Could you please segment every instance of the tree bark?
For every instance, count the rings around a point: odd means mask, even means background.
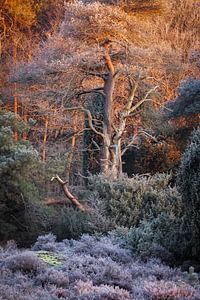
[[[104,121],[106,128],[105,128],[107,133],[110,137],[112,129],[112,118],[113,104],[113,100],[114,82],[114,77],[112,73],[110,71],[106,79],[105,80],[104,86],[105,102],[104,120]]]
[[[48,119],[46,116],[45,122],[44,133],[43,140],[43,144],[42,157],[42,161],[45,161],[46,159],[46,143],[47,139],[48,125]]]
[[[27,111],[26,107],[24,107],[23,112],[23,121],[27,124],[28,119],[27,115]],[[23,133],[23,139],[24,141],[27,140],[27,133],[26,129]]]
[[[17,90],[17,86],[15,82],[13,85],[13,97],[14,99],[13,106],[14,113],[17,117],[18,111],[18,105]],[[17,36],[13,35],[13,41],[12,39],[13,45],[12,49],[13,61],[13,65],[15,68],[17,61],[17,48],[16,37]],[[13,26],[13,31],[16,32],[16,15],[14,15]],[[18,141],[18,133],[16,129],[14,132],[14,140],[17,141]]]
[[[112,144],[111,149],[110,147],[112,161],[110,162],[112,163],[111,170],[112,178],[115,179],[119,177],[119,176],[122,172],[122,162],[121,143],[121,139],[119,139],[119,140]]]
[[[109,173],[110,165],[110,138],[109,136],[105,131],[104,135],[105,135],[103,139],[103,143],[101,151],[100,166],[101,173],[107,175]]]
[[[111,145],[112,128],[113,118],[113,94],[115,83],[114,73],[115,74],[114,66],[111,59],[109,52],[109,47],[110,49],[109,43],[104,44],[105,53],[104,58],[108,72],[105,77],[104,82],[104,86],[103,90],[105,97],[104,115],[103,136],[103,144],[101,154],[100,165],[101,173],[105,174],[106,175],[109,173],[111,165],[110,147]]]
[[[58,182],[62,187],[63,191],[66,196],[71,202],[72,204],[80,210],[83,211],[87,211],[88,209],[81,204],[74,196],[69,190],[67,186],[67,182],[62,180],[57,174],[55,177],[52,177],[51,182],[54,180],[57,180]],[[49,203],[47,202],[48,205],[55,204],[64,204],[60,202],[63,202],[59,200],[58,201],[57,203],[53,202]]]

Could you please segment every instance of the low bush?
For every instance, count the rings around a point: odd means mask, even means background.
[[[130,300],[130,296],[129,292],[125,290],[118,287],[115,287],[107,285],[94,286],[92,282],[90,281],[84,282],[86,281],[78,281],[76,285],[76,288],[80,296],[80,298],[78,299],[93,300],[91,299],[97,300],[95,299],[104,300]]]
[[[28,244],[35,242],[37,238],[41,233],[45,234],[52,233],[56,235],[59,241],[67,238],[70,239],[75,239],[80,238],[81,234],[87,233],[91,234],[96,232],[97,233],[105,233],[112,229],[114,226],[110,221],[100,214],[98,210],[96,210],[89,212],[83,212],[71,206],[71,204],[63,206],[52,206],[50,207],[44,204],[40,201],[30,201],[26,206],[26,221],[28,225],[31,229],[28,233]],[[51,250],[52,245],[51,241],[45,241],[45,250]]]
[[[194,287],[189,283],[185,275],[180,269],[172,268],[163,264],[157,259],[150,259],[145,262],[131,254],[130,250],[122,248],[118,243],[118,239],[115,231],[107,236],[95,236],[85,235],[79,240],[70,240],[66,239],[61,242],[56,242],[56,237],[51,234],[44,236],[38,238],[37,243],[33,246],[32,250],[18,250],[15,246],[9,245],[5,249],[0,249],[0,299],[7,300],[57,300],[61,299],[76,300],[134,300],[165,299],[177,300],[188,299],[200,299],[199,288],[199,281]],[[62,258],[61,263],[54,266],[47,260],[42,260],[41,251],[47,243],[51,252],[47,251],[46,252],[57,257]]]
[[[100,175],[91,176],[89,180],[90,188],[93,191],[97,191],[99,197],[96,198],[97,206],[102,214],[113,221],[116,225],[128,227],[137,226],[141,220],[150,220],[156,217],[161,213],[169,213],[179,217],[182,213],[182,202],[181,197],[176,188],[170,186],[170,181],[171,177],[170,174],[156,174],[152,176],[141,176],[137,175],[132,178],[129,178],[124,175],[116,180],[110,180],[110,178]]]
[[[91,214],[86,212],[82,212],[72,207],[63,207],[59,212],[55,218],[53,226],[52,231],[58,238],[60,240],[68,238],[78,238],[84,233],[93,233],[94,231],[94,226],[92,222],[92,216]]]
[[[64,288],[68,287],[69,283],[69,281],[68,277],[65,273],[60,270],[57,270],[53,268],[42,271],[38,274],[36,278],[36,283],[43,286],[46,285],[50,284],[54,285],[58,287],[62,287]]]
[[[155,280],[157,281],[145,281],[144,284],[144,288],[149,296],[155,300],[180,299],[195,299],[195,290],[188,285],[189,284],[181,283],[177,284],[171,281],[167,281],[161,280],[162,281]]]
[[[138,254],[144,259],[146,259],[149,257],[157,257],[164,261],[173,264],[175,261],[174,257],[179,260],[186,258],[188,255],[187,251],[190,246],[190,243],[188,239],[188,234],[183,226],[184,222],[184,218],[176,218],[175,216],[163,213],[158,216],[158,217],[147,222],[142,220],[138,227],[131,227],[126,236],[126,239],[128,247]]]
[[[14,255],[12,255],[6,258],[5,263],[6,267],[11,270],[13,271],[17,271],[32,272],[36,271],[42,268],[44,264],[42,262],[37,256],[36,254],[30,251],[25,251],[27,252],[18,253]]]

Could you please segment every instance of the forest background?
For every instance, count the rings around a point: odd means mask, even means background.
[[[185,212],[188,221],[194,211],[199,198],[199,177],[192,173],[191,182],[186,185],[187,179],[184,172],[190,165],[192,172],[196,170],[189,162],[186,169],[185,161],[187,154],[181,159],[182,154],[191,150],[188,145],[191,132],[199,126],[200,107],[199,94],[200,90],[199,69],[200,64],[199,41],[199,4],[194,0],[148,1],[92,1],[76,2],[37,0],[27,1],[7,0],[0,3],[0,97],[1,101],[0,122],[0,172],[1,176],[0,189],[1,221],[0,240],[16,239],[21,244],[32,242],[40,234],[52,231],[60,238],[77,237],[84,232],[106,232],[119,226],[133,228],[132,239],[135,248],[139,251],[141,246],[135,236],[146,230],[139,223],[145,219],[153,232],[155,221],[162,224],[174,224],[173,239],[170,235],[167,241],[153,240],[177,256],[187,257],[191,246],[194,258],[199,252],[199,243],[197,239],[199,232],[199,225],[193,220],[186,230],[184,223]],[[84,211],[72,207],[70,203],[60,207],[55,204],[66,202],[63,187],[65,183],[80,201]],[[185,246],[177,244],[177,229],[183,227]],[[194,150],[193,155],[197,158],[199,138],[198,131],[193,137]],[[49,182],[57,173],[61,185]],[[193,234],[189,242],[187,234],[192,228]],[[189,191],[194,188],[192,196]],[[200,161],[196,158],[197,166]]]

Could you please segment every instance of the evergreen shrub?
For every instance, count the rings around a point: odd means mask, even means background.
[[[134,177],[130,178],[124,175],[118,179],[112,180],[108,177],[100,175],[91,176],[89,180],[89,186],[92,191],[98,192],[96,199],[97,206],[102,214],[113,221],[116,225],[128,227],[137,226],[141,220],[151,220],[156,217],[161,213],[169,213],[179,217],[182,213],[182,202],[181,197],[176,188],[170,186],[171,174],[160,174],[158,173],[152,176],[143,176],[135,175]]]
[[[192,136],[190,145],[188,146],[183,155],[181,165],[178,174],[177,178],[177,182],[180,192],[182,195],[183,202],[185,210],[185,221],[184,223],[185,231],[189,231],[191,247],[188,251],[192,252],[192,255],[199,258],[200,252],[200,128],[196,129]]]
[[[128,232],[125,238],[128,246],[133,252],[139,254],[143,259],[147,259],[149,257],[154,257],[159,258],[163,261],[174,264],[175,259],[184,259],[187,254],[187,249],[189,246],[186,233],[183,227],[183,218],[177,218],[173,215],[162,213],[154,219],[148,222],[144,221],[141,222],[138,227],[132,227]]]
[[[20,119],[12,113],[0,109],[0,187],[0,240],[13,239],[18,239],[23,233],[23,232],[28,230],[25,221],[25,204],[28,200],[28,193],[34,198],[34,185],[32,184],[31,175],[32,170],[35,166],[38,155],[36,151],[28,142],[21,139],[21,133],[27,129]],[[18,135],[18,141],[15,141],[13,137],[15,131]]]

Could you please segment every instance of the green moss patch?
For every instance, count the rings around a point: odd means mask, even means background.
[[[62,264],[64,260],[64,258],[52,252],[44,251],[39,251],[35,253],[38,255],[37,256],[46,263],[52,266],[58,266],[62,265]]]

